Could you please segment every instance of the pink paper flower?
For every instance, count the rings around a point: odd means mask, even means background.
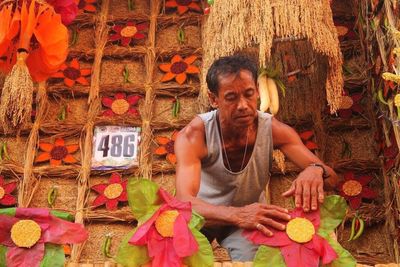
[[[8,251],[6,255],[6,266],[11,267],[27,266],[32,267],[38,267],[45,253],[45,243],[62,244],[82,243],[88,238],[88,234],[83,225],[66,221],[51,215],[49,209],[31,208],[17,208],[14,217],[4,215],[0,215],[0,244],[8,247]],[[18,244],[20,242],[26,244],[24,245]],[[22,227],[26,225],[31,227]],[[31,245],[27,245],[29,241]]]
[[[64,25],[68,25],[73,22],[73,21],[77,15],[78,11],[78,7],[74,0],[47,0],[47,3],[53,6],[56,13],[60,14],[61,16],[62,22]]]
[[[285,231],[274,230],[273,228],[269,229],[273,232],[273,236],[265,236],[262,232],[257,230],[251,231],[244,231],[243,235],[254,243],[261,245],[265,245],[279,248],[284,258],[285,262],[288,267],[309,266],[320,266],[320,260],[323,265],[328,264],[338,257],[336,253],[330,245],[324,238],[317,234],[320,224],[320,214],[319,210],[311,212],[305,213],[300,207],[290,212],[291,219],[288,223]],[[314,231],[308,232],[310,241],[302,243],[293,240],[289,230],[291,222],[301,217],[303,221],[307,221],[308,230],[312,229]],[[298,229],[301,232],[306,230],[304,226]],[[304,237],[303,233],[300,237]]]
[[[191,203],[179,201],[160,188],[158,192],[159,196],[164,202],[158,210],[154,213],[152,217],[139,227],[135,233],[129,241],[130,245],[147,245],[148,253],[152,261],[152,266],[169,267],[182,266],[183,263],[182,258],[195,254],[198,250],[198,245],[191,231],[188,226],[188,224],[192,216]]]

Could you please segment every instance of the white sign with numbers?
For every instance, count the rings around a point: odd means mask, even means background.
[[[96,126],[94,131],[92,165],[92,169],[97,170],[123,169],[138,165],[138,152],[140,137],[140,127],[108,126]]]

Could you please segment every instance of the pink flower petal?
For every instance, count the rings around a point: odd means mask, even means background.
[[[175,209],[179,210],[180,215],[182,215],[188,223],[190,221],[192,214],[191,203],[189,202],[183,202],[173,197],[166,191],[161,188],[160,188],[158,192],[159,196],[167,203],[167,205],[173,209]]]
[[[305,247],[303,244],[299,244],[294,242],[291,245],[285,246],[281,248],[281,253],[283,256],[287,267],[301,267],[306,266],[315,267],[319,266],[319,255],[314,251]]]
[[[379,195],[376,192],[367,187],[365,187],[362,189],[361,196],[362,198],[373,199],[374,199]]]
[[[126,94],[124,93],[117,93],[114,95],[115,99],[126,99]]]
[[[113,98],[104,96],[103,98],[102,96],[102,102],[103,106],[110,108],[111,108],[112,104],[113,104],[114,100]]]
[[[116,210],[118,205],[118,199],[109,199],[108,201],[107,199],[106,205],[106,209],[109,210]]]
[[[127,98],[128,103],[131,105],[136,105],[141,98],[141,96],[139,95],[129,95]]]
[[[48,243],[46,242],[57,244],[72,244],[81,243],[87,240],[88,236],[88,232],[87,231],[82,224],[70,222],[59,218],[52,215],[51,214],[48,223],[49,227],[42,235],[43,242]]]
[[[48,209],[40,208],[17,208],[16,211],[15,217],[21,219],[29,219],[33,220],[39,224],[42,230],[42,232],[47,230],[49,226],[48,222],[49,222],[50,217],[50,213]],[[43,238],[43,234],[41,239],[42,240]]]
[[[352,180],[356,179],[354,177],[354,172],[349,171],[344,174],[344,178],[347,182],[347,180]]]
[[[109,184],[98,184],[93,186],[90,188],[100,194],[103,194],[104,192],[104,191],[108,185]]]
[[[19,221],[18,218],[13,217],[4,215],[0,215],[0,244],[2,244],[11,247],[11,246],[15,246],[13,241],[11,239],[10,232],[13,225],[18,221]]]
[[[336,253],[327,241],[323,238],[316,234],[315,234],[311,242],[308,242],[313,244],[313,248],[318,254],[321,258],[323,264],[325,265],[330,263],[338,257]]]
[[[189,229],[188,227],[188,223],[184,218],[182,215],[178,215],[178,216],[175,221],[174,226],[173,246],[176,252],[179,257],[187,257],[192,255],[195,254],[198,249],[198,245],[192,233]]]
[[[121,183],[121,175],[119,173],[113,172],[111,175],[110,179],[109,180],[110,185],[112,183]]]
[[[149,255],[152,259],[152,267],[177,267],[182,266],[182,260],[177,254],[174,248],[172,238],[164,238],[153,228],[149,232],[150,236],[148,246]]]
[[[40,266],[40,263],[43,258],[45,249],[45,247],[44,243],[39,242],[29,249],[22,248],[16,247],[10,247],[8,250],[6,257],[6,266],[11,267],[19,267],[23,266],[36,267]]]
[[[17,183],[18,182],[11,182],[6,184],[5,184],[2,186],[6,194],[10,194],[11,193],[16,189]]]
[[[285,231],[276,231],[272,229],[269,230],[272,230],[274,235],[270,237],[257,230],[250,231],[248,230],[244,230],[242,235],[255,244],[272,246],[274,247],[278,247],[287,246],[294,242],[290,240]]]
[[[105,110],[102,114],[102,116],[111,117],[117,115],[110,109]]]
[[[93,201],[92,206],[94,207],[98,207],[105,204],[108,200],[107,196],[106,198],[102,193],[101,195],[97,196],[95,200]]]
[[[128,242],[133,245],[143,245],[147,244],[148,238],[148,233],[152,227],[154,228],[153,224],[158,217],[161,212],[165,210],[166,210],[167,206],[163,205],[162,207],[155,212],[151,218],[147,220],[144,224],[142,224]]]
[[[349,200],[350,204],[350,207],[355,210],[356,209],[358,209],[360,207],[361,203],[361,196],[357,196],[355,197],[354,197]]]
[[[359,176],[357,180],[361,183],[361,185],[365,186],[366,185],[371,181],[373,177],[370,175],[361,175],[363,176]]]
[[[0,205],[7,206],[11,206],[16,204],[16,198],[13,196],[9,194],[5,194],[3,198],[1,199],[0,200]]]

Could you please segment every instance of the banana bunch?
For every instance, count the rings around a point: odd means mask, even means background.
[[[265,72],[261,72],[261,73],[258,77],[258,86],[261,103],[260,104],[260,111],[265,112],[269,109],[269,110],[271,114],[276,115],[279,109],[279,98],[277,85],[274,79],[270,78]]]

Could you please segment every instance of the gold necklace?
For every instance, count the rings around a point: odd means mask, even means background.
[[[225,144],[222,131],[222,128],[220,124],[218,118],[217,121],[219,132],[221,137],[222,145],[222,149],[227,162],[229,171],[233,172],[232,168],[231,167],[227,153],[225,148]],[[243,170],[245,160],[247,152],[249,136],[249,128],[251,127],[247,127],[246,138],[245,150],[244,153],[240,169],[239,171]]]

